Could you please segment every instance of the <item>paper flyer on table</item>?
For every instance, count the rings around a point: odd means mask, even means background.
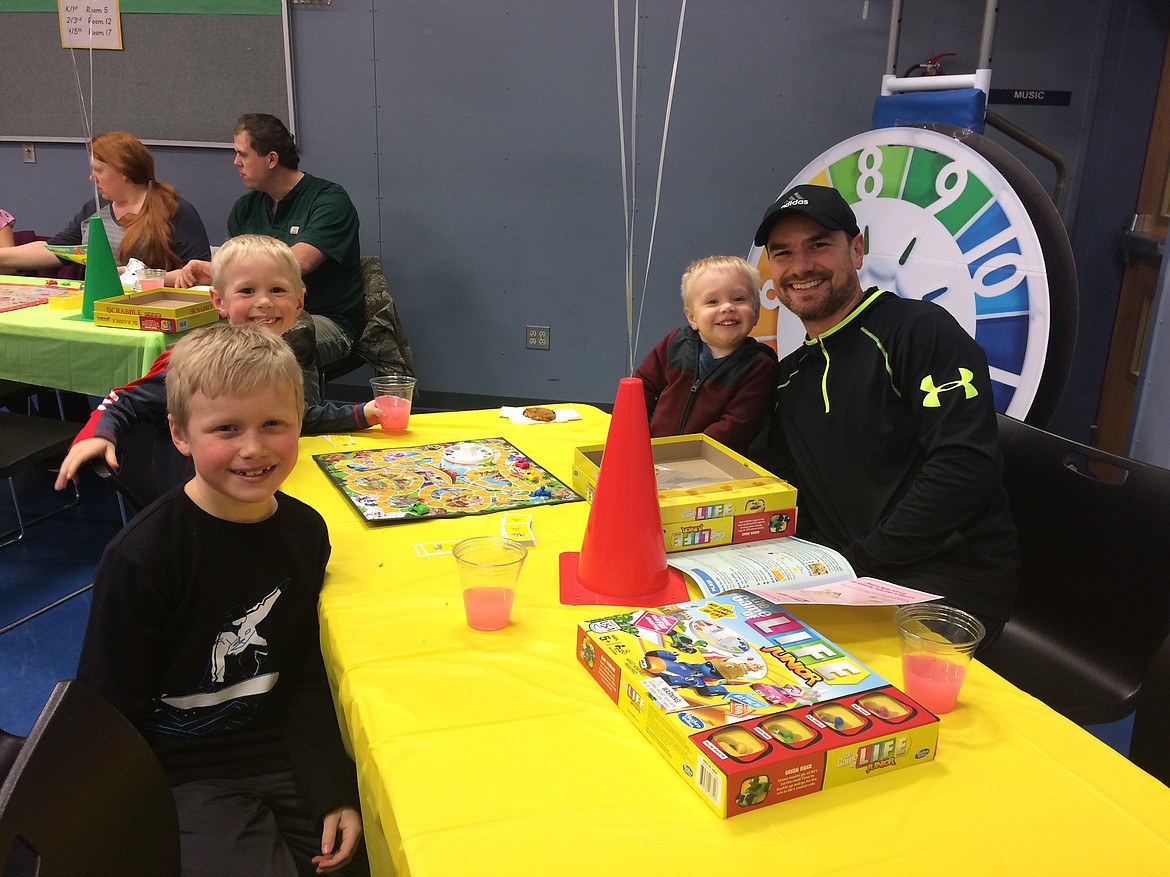
[[[713,596],[734,590],[749,590],[775,603],[807,603],[853,605],[898,605],[939,599],[939,595],[931,594],[870,577],[858,577],[844,556],[832,549],[797,537],[785,537],[752,543],[723,546],[667,556],[668,564],[691,578],[705,595]]]

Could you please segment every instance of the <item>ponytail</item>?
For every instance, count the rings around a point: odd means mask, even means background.
[[[125,215],[118,220],[125,232],[118,254],[119,261],[124,264],[132,257],[137,257],[151,267],[160,267],[170,271],[183,265],[172,244],[173,226],[172,221],[179,208],[177,193],[170,185],[158,182],[154,177],[154,161],[152,155],[139,140],[126,132],[115,131],[102,133],[93,137],[89,147],[93,156],[109,165],[137,185],[145,185],[147,189],[142,208],[138,213]]]
[[[137,257],[149,266],[171,270],[182,267],[182,261],[173,248],[171,241],[173,228],[172,221],[178,210],[178,198],[174,187],[150,178],[143,205],[139,213],[123,215],[120,222],[126,230],[118,252],[119,261],[124,264],[132,257]]]

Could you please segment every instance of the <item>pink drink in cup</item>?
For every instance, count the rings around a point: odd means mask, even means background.
[[[373,400],[381,415],[380,425],[384,431],[403,431],[407,429],[411,404],[411,400],[393,396],[378,396]]]
[[[954,708],[973,653],[985,634],[984,626],[977,618],[961,610],[936,602],[903,605],[895,613],[903,660],[903,686],[905,693],[935,714],[947,713]]]
[[[140,270],[137,274],[137,281],[136,286],[139,291],[144,291],[163,288],[165,284],[165,272],[161,269],[151,269],[147,268]]]
[[[389,432],[401,432],[407,430],[415,382],[414,377],[398,375],[383,375],[369,379],[375,403],[381,416],[380,421],[383,430]]]
[[[463,540],[454,546],[452,552],[455,558],[463,591],[464,606],[467,624],[474,629],[486,631],[502,629],[508,625],[514,600],[516,583],[528,550],[520,543],[498,536],[482,536]]]
[[[941,656],[925,653],[903,654],[902,661],[905,693],[935,714],[945,713],[954,709],[966,670],[965,664],[955,664]]]
[[[507,626],[515,592],[513,588],[491,587],[471,587],[464,590],[463,595],[467,624],[474,629],[485,631],[497,630]]]

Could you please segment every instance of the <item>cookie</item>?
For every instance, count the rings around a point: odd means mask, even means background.
[[[530,407],[523,409],[522,414],[528,419],[540,422],[553,422],[556,418],[556,412],[551,409],[543,407]]]

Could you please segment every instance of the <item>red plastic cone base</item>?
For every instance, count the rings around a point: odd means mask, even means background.
[[[577,574],[580,552],[565,552],[560,555],[560,602],[565,605],[612,605],[645,608],[651,608],[676,603],[686,602],[692,599],[687,589],[685,577],[675,569],[668,567],[663,578],[665,585],[655,590],[639,594],[622,594],[602,593],[592,590],[580,580]]]
[[[667,567],[643,385],[638,378],[623,378],[620,382],[580,553],[561,555],[561,602],[566,604],[599,603],[606,605],[655,606],[658,599],[671,603],[687,599],[683,576]]]

